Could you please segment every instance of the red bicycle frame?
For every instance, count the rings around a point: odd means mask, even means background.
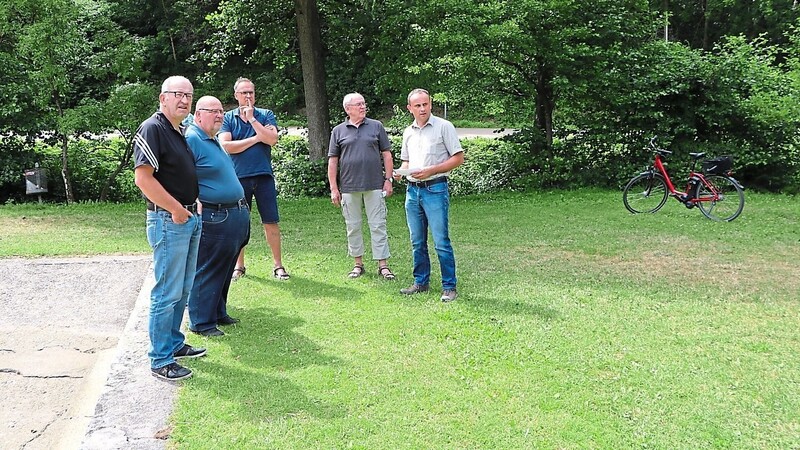
[[[707,202],[719,200],[720,196],[719,192],[715,186],[708,182],[702,173],[695,172],[693,167],[688,178],[687,191],[683,192],[676,189],[669,176],[664,165],[660,154],[656,151],[655,156],[654,168],[664,177],[668,190],[670,191],[670,195],[684,203],[690,201],[694,203],[702,201]],[[703,184],[712,195],[708,196],[692,198],[693,193],[689,192],[692,189],[691,182],[692,178],[697,178],[698,182]]]

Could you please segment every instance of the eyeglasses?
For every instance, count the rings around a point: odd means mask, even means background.
[[[254,91],[239,91],[236,93],[246,96],[252,96],[254,95]]]
[[[204,111],[209,112],[213,114],[217,114],[224,115],[224,110],[222,109],[216,109],[200,108],[196,108],[200,111]]]
[[[348,103],[348,106],[355,106],[357,107],[366,106],[366,103],[364,102],[359,102],[355,103]]]
[[[162,93],[172,93],[175,97],[180,99],[185,98],[191,101],[193,97],[193,93],[189,92],[173,91],[162,91]]]

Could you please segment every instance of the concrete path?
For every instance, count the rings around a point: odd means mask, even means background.
[[[150,258],[137,256],[49,259],[0,259],[0,277],[4,288],[0,292],[0,390],[4,394],[0,409],[0,449],[163,449],[169,432],[166,421],[171,413],[177,385],[151,377],[147,357],[147,317],[151,284]]]

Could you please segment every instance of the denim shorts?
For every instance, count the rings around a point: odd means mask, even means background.
[[[240,178],[239,180],[244,190],[244,197],[251,212],[253,210],[252,206],[253,196],[255,199],[262,224],[273,224],[279,222],[279,218],[277,202],[277,192],[274,177],[271,175],[260,175],[250,177]]]

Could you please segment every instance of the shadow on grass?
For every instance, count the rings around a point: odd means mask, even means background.
[[[343,406],[325,403],[321,400],[308,397],[302,388],[285,378],[277,376],[257,367],[239,366],[235,367],[214,362],[205,362],[195,378],[193,389],[202,391],[204,399],[214,402],[217,416],[223,420],[235,421],[237,429],[240,423],[245,421],[257,426],[266,421],[308,417],[322,419],[334,419],[346,416],[346,410]]]
[[[558,310],[549,307],[535,304],[536,303],[521,301],[508,301],[488,296],[472,294],[466,294],[459,297],[457,301],[461,303],[466,307],[470,308],[482,314],[490,315],[495,314],[537,316],[546,320],[558,320],[562,317]]]
[[[276,309],[265,308],[250,308],[240,324],[224,328],[227,335],[215,340],[216,344],[229,349],[221,359],[207,359],[189,364],[198,366],[197,374],[191,390],[201,390],[205,398],[213,399],[224,410],[238,421],[246,420],[257,424],[263,421],[289,417],[313,417],[327,419],[344,416],[346,410],[341,406],[327,404],[307,396],[301,387],[280,374],[315,366],[328,366],[340,364],[339,359],[321,354],[318,344],[293,330],[306,322],[297,318],[281,316]]]
[[[252,282],[257,283],[265,288],[272,289],[279,289],[289,293],[293,298],[316,299],[322,297],[354,299],[361,297],[364,293],[354,288],[338,286],[331,284],[293,275],[290,280],[286,281],[273,280],[258,276],[252,276],[248,274],[247,279]],[[264,290],[265,294],[270,291]]]

